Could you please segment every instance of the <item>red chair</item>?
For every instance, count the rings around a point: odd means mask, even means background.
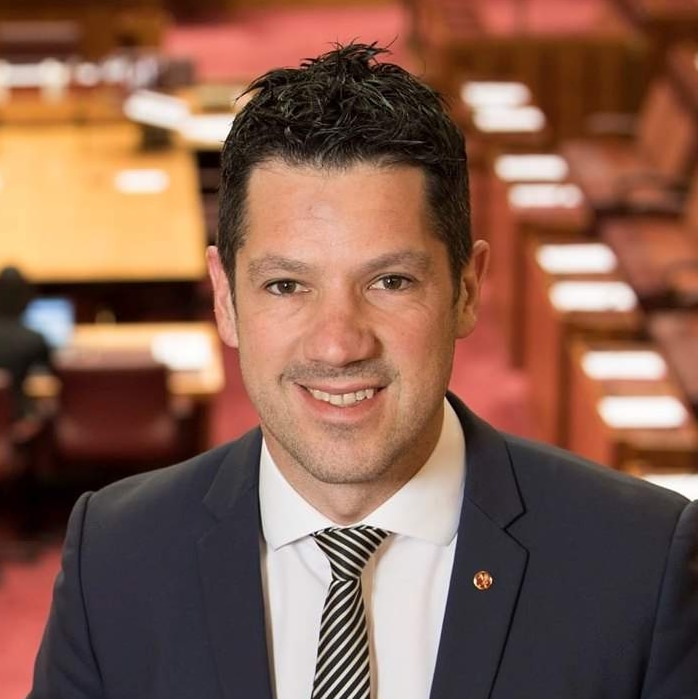
[[[601,138],[576,140],[562,144],[561,151],[570,167],[570,179],[580,186],[593,209],[600,215],[624,213],[641,208],[646,211],[664,211],[668,202],[676,201],[669,194],[685,187],[698,159],[698,123],[696,117],[698,111],[684,91],[667,78],[659,78],[653,83],[645,100],[633,138]]]
[[[56,361],[55,372],[61,387],[53,421],[53,450],[60,472],[70,466],[88,465],[123,470],[141,470],[176,461],[191,454],[193,447],[188,421],[192,414],[192,404],[188,401],[173,398],[168,389],[168,369],[147,354],[130,352],[107,352],[91,351],[62,356]]]
[[[651,309],[679,307],[688,308],[698,306],[698,175],[695,175],[682,217],[673,219],[654,216],[636,216],[612,219],[604,223],[600,229],[601,238],[614,250],[624,274],[645,307]]]

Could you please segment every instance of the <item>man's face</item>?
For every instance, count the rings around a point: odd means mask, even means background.
[[[274,162],[255,168],[248,183],[246,240],[236,256],[235,304],[215,249],[208,251],[215,291],[217,317],[223,341],[238,348],[244,384],[259,414],[269,450],[282,473],[312,502],[312,489],[343,484],[363,484],[393,492],[420,468],[436,444],[442,424],[444,394],[450,377],[455,339],[467,335],[473,328],[480,280],[486,265],[487,245],[476,242],[470,262],[463,271],[459,299],[454,303],[454,288],[446,247],[435,236],[428,223],[423,172],[415,168],[359,164],[342,171],[325,171]]]

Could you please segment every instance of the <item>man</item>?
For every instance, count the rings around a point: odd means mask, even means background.
[[[218,249],[208,250],[217,319],[223,341],[238,349],[245,385],[260,415],[262,429],[173,468],[140,475],[81,498],[72,514],[53,606],[36,667],[33,699],[220,697],[248,699],[326,697],[548,699],[678,699],[698,696],[698,507],[679,496],[582,461],[566,453],[499,433],[474,416],[455,396],[446,395],[455,341],[472,331],[488,255],[486,243],[470,241],[464,141],[433,93],[396,66],[376,62],[377,48],[352,44],[305,63],[300,69],[273,71],[252,84],[255,96],[235,121],[224,148]]]

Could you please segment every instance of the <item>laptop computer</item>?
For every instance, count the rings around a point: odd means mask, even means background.
[[[22,323],[27,327],[40,333],[52,349],[60,349],[69,344],[73,335],[75,324],[75,310],[73,302],[69,299],[64,297],[38,297],[31,301],[22,315]]]

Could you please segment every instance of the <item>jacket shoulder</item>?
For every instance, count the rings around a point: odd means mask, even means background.
[[[210,525],[212,513],[205,505],[211,494],[217,492],[227,494],[231,500],[240,481],[256,482],[255,473],[250,466],[248,451],[258,442],[257,429],[237,440],[224,444],[178,464],[134,475],[115,482],[90,495],[86,505],[85,520],[85,534],[102,535],[112,538],[128,538],[133,535],[145,537],[160,534],[166,526],[174,537],[178,531],[195,533],[197,522],[203,527]]]
[[[666,529],[673,530],[676,521],[688,503],[687,499],[676,492],[651,484],[639,478],[593,462],[559,448],[510,435],[502,434],[527,511],[555,509],[559,517],[596,520],[616,527],[637,524],[640,530],[663,523]]]

